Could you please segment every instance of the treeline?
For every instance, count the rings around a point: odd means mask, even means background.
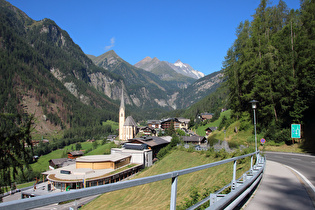
[[[0,195],[3,191],[2,187],[6,186],[10,186],[12,181],[17,177],[19,169],[23,172],[23,167],[32,160],[32,151],[31,147],[24,147],[31,145],[31,130],[33,119],[32,117],[24,116],[21,115],[5,114],[0,113],[0,177]]]
[[[224,63],[224,71],[226,82],[225,84],[229,91],[229,105],[233,112],[234,119],[252,119],[252,110],[249,101],[254,99],[259,101],[257,108],[257,120],[259,124],[258,129],[266,134],[267,138],[277,141],[285,141],[290,139],[290,124],[295,123],[301,124],[306,133],[308,125],[314,124],[315,68],[315,17],[315,2],[311,0],[302,0],[300,10],[289,10],[284,1],[280,0],[277,6],[267,7],[268,0],[261,0],[252,21],[247,20],[239,24],[236,31],[237,38],[232,46],[228,51]]]
[[[216,91],[203,98],[203,99],[196,103],[192,105],[192,106],[185,110],[183,116],[187,118],[196,118],[198,114],[205,113],[205,112],[209,113],[213,113],[216,117],[216,119],[220,116],[220,112],[224,109],[228,109],[229,105],[227,99],[228,94],[228,90],[225,86],[221,86],[216,89]]]

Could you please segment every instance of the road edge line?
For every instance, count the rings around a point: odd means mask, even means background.
[[[314,208],[315,206],[315,188],[314,186],[305,176],[295,169],[291,167],[284,164],[281,165],[283,165],[292,171],[298,176],[302,179],[302,183],[306,189],[306,190],[310,197],[312,201]]]

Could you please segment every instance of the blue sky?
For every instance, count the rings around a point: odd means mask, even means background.
[[[28,16],[37,21],[46,18],[53,19],[62,29],[67,31],[76,44],[80,46],[84,53],[98,56],[110,50],[114,50],[119,56],[131,64],[134,64],[148,56],[175,63],[179,58],[182,62],[190,64],[193,68],[207,74],[221,70],[224,57],[236,38],[235,30],[241,21],[252,20],[252,17],[261,0],[179,0],[93,0],[89,1],[83,0],[55,0],[51,1],[41,0],[7,0],[12,4],[25,12]],[[290,9],[300,9],[300,0],[284,0]],[[273,0],[271,4],[277,4],[279,0]]]

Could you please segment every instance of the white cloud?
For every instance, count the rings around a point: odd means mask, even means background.
[[[112,37],[110,40],[110,45],[109,46],[105,46],[105,50],[108,50],[114,47],[115,45],[115,37]]]

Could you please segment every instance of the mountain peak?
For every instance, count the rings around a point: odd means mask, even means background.
[[[187,69],[187,66],[179,59],[173,64],[176,66],[180,67],[181,68],[185,68],[186,67]]]
[[[182,62],[179,58],[174,64],[178,63],[182,63]]]
[[[160,60],[156,57],[155,56],[152,60],[152,62],[159,62]]]
[[[148,56],[146,57],[140,61],[138,62],[133,66],[135,66],[139,68],[140,68],[145,65],[149,63],[153,60],[151,57]]]
[[[111,56],[118,57],[118,56],[114,50],[110,50],[110,51],[105,52],[107,53],[103,53],[107,55],[107,56]]]
[[[152,59],[152,58],[148,56],[144,58],[143,61],[148,61],[149,63]]]

